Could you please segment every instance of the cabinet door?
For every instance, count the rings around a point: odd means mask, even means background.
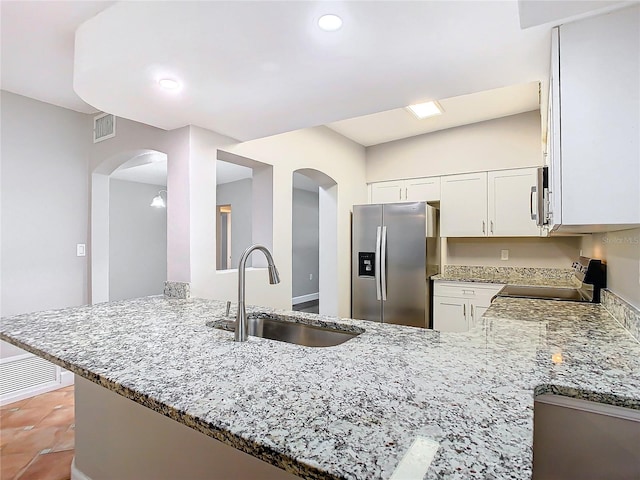
[[[480,173],[444,176],[441,180],[441,227],[441,237],[479,237],[487,235],[487,172]]]
[[[406,181],[405,199],[408,201],[440,201],[441,195],[440,196],[441,190],[440,177],[429,177],[425,178],[411,179]]]
[[[471,302],[469,312],[470,320],[469,322],[471,329],[479,324],[480,320],[488,308],[488,306],[482,306],[472,303]]]
[[[631,225],[640,223],[640,88],[640,7],[636,6],[564,24],[560,28],[560,90],[562,217],[562,225]]]
[[[552,30],[551,47],[550,87],[549,96],[548,131],[548,150],[549,182],[549,226],[552,230],[556,225],[562,224],[561,207],[561,201],[562,197],[561,193],[560,134],[560,104],[559,61],[559,33],[557,27]]]
[[[488,218],[489,224],[488,228],[489,236],[540,236],[540,228],[531,217],[532,201],[531,187],[536,185],[537,177],[537,168],[520,169],[488,172]]]
[[[379,182],[371,184],[371,203],[389,203],[398,202],[403,200],[402,195],[404,187],[404,181],[391,181],[387,182]]]
[[[468,301],[459,298],[451,297],[434,297],[433,316],[433,329],[444,332],[465,332],[469,330],[469,326],[467,318],[467,312],[469,308]]]

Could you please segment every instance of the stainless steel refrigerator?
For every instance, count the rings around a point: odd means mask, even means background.
[[[423,202],[354,205],[352,224],[352,318],[429,328],[430,324],[430,285],[429,276],[439,272],[437,221],[437,210]]]

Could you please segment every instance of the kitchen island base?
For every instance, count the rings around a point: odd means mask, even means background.
[[[293,480],[299,477],[260,460],[138,404],[77,375],[75,379],[76,439],[75,466],[74,480],[84,479],[155,480],[185,478],[192,480],[205,479],[258,479]]]

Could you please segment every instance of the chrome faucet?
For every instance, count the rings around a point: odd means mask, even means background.
[[[234,337],[235,341],[243,342],[248,340],[248,323],[245,308],[245,274],[246,262],[251,253],[256,250],[262,251],[267,259],[268,264],[269,284],[276,284],[280,282],[279,273],[274,263],[273,258],[269,250],[264,246],[255,244],[247,248],[242,255],[239,262],[238,273],[238,303]]]

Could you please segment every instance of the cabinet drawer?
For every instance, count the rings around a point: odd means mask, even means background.
[[[471,282],[460,282],[434,281],[434,296],[442,296],[463,298],[473,300],[478,304],[489,304],[491,299],[504,285],[502,284],[494,284]]]

